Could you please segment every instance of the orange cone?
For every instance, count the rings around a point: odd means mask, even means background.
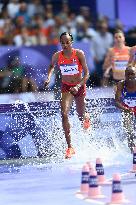
[[[81,179],[80,192],[79,190],[76,194],[76,196],[81,198],[83,194],[84,195],[87,194],[89,189],[89,167],[86,163],[86,165],[84,165],[82,169]]]
[[[123,193],[121,185],[121,178],[120,174],[114,174],[113,176],[112,187],[112,191],[111,202],[108,204],[116,204],[129,203],[129,201],[125,199],[124,193]]]
[[[104,198],[105,196],[101,194],[101,191],[99,186],[98,185],[97,172],[92,168],[90,171],[89,182],[89,186],[88,197],[85,199],[87,200],[91,199]]]
[[[136,148],[135,146],[133,153],[133,167],[131,171],[130,172],[136,173]]]
[[[98,182],[98,184],[102,184],[100,185],[105,184],[110,184],[112,183],[107,180],[106,179],[104,173],[104,168],[102,162],[103,161],[99,158],[97,158],[96,161],[96,167]]]

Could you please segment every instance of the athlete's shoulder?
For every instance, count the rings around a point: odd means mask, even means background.
[[[82,56],[80,55],[84,55],[84,51],[80,49],[74,49],[76,52],[76,54]]]
[[[136,45],[131,47],[132,49],[136,49]]]
[[[136,51],[136,46],[132,46],[131,49],[132,52]]]
[[[62,51],[57,51],[59,52],[55,52],[52,57],[53,59],[58,60],[59,56],[61,52]]]
[[[54,53],[53,56],[58,57],[61,53],[61,51],[58,51]]]
[[[115,47],[110,47],[107,52],[108,57],[109,56],[113,56],[115,52],[116,48],[115,50]]]
[[[116,49],[115,47],[112,47],[108,48],[107,54],[108,53],[114,53]]]
[[[59,58],[59,53],[61,52],[57,51],[59,52],[55,52],[52,57],[52,65],[54,65],[58,62]]]
[[[125,48],[130,49],[132,48],[129,46],[125,46]]]
[[[111,47],[107,50],[110,52],[114,51],[116,49],[113,45],[113,47]]]
[[[129,51],[131,50],[131,47],[129,46],[125,46],[125,49]]]

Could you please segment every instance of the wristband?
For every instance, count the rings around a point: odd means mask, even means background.
[[[82,85],[81,84],[77,84],[76,87],[79,89]]]

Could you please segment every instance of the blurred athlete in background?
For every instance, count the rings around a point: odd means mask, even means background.
[[[127,66],[129,58],[130,51],[130,47],[126,46],[125,43],[125,38],[124,33],[120,30],[116,30],[114,34],[114,46],[110,48],[105,58],[103,66],[104,73],[103,78],[103,85],[106,86],[108,85],[110,76],[110,73],[112,73],[112,78],[113,84],[114,84],[120,80],[124,80],[125,78],[125,70]]]

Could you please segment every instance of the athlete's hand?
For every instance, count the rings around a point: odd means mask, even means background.
[[[78,91],[78,87],[76,86],[70,88],[70,92],[75,95],[75,93],[76,95]]]
[[[111,67],[110,67],[106,69],[103,75],[105,78],[109,78],[110,77],[110,73]]]
[[[134,115],[136,109],[134,108],[136,107],[131,107],[131,111]]]
[[[134,111],[134,109],[129,107],[125,107],[124,110],[125,112],[129,113],[133,113]]]
[[[50,79],[46,79],[48,80],[45,80],[44,85],[46,87],[49,85],[50,81]]]

